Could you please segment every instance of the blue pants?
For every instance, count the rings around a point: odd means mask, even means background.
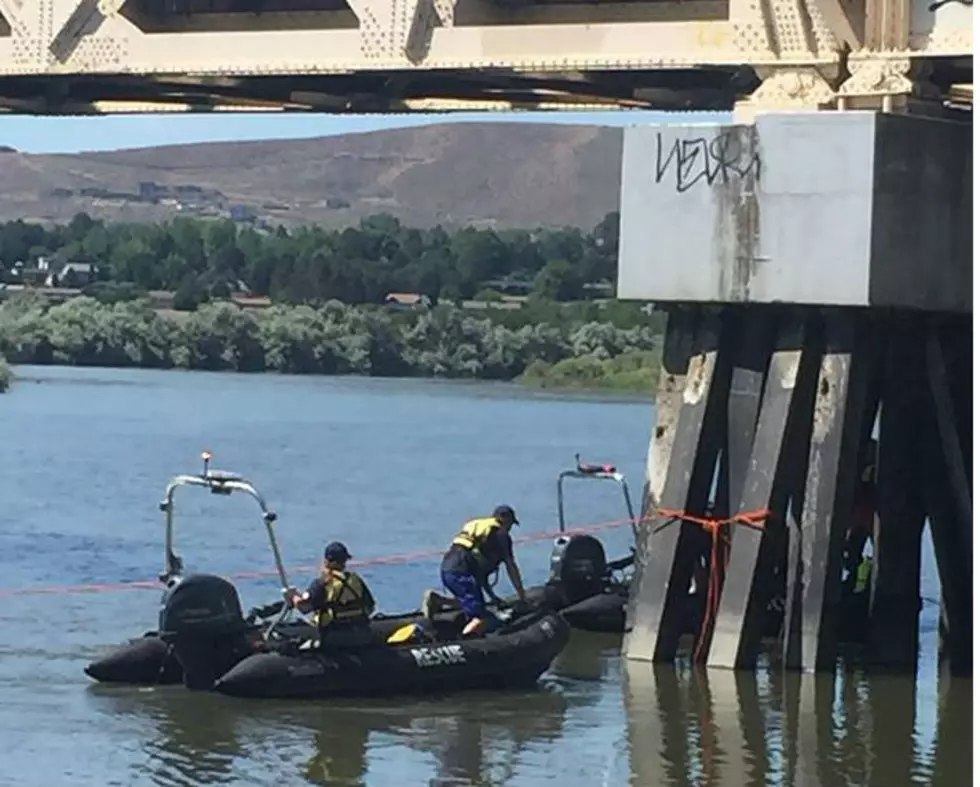
[[[475,618],[486,618],[486,605],[482,590],[473,574],[450,572],[443,571],[441,576],[444,586],[460,601],[464,614],[469,621]]]

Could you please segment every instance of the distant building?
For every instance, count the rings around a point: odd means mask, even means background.
[[[41,258],[33,264],[22,261],[15,262],[9,276],[14,280],[28,286],[41,286],[49,275],[48,270],[49,267],[46,258]]]
[[[403,310],[432,307],[431,300],[427,295],[416,293],[388,293],[383,300],[383,304],[389,308],[397,310]]]
[[[483,285],[506,295],[513,295],[517,296],[529,294],[533,288],[533,282],[524,278],[515,276],[508,276],[502,278],[486,281]]]
[[[86,286],[95,279],[96,272],[95,268],[91,263],[75,262],[65,263],[57,272],[50,272],[45,280],[45,286],[50,287],[77,288]]]
[[[242,205],[231,205],[229,213],[232,220],[236,222],[245,222],[254,221],[255,215],[250,207]]]
[[[593,297],[610,297],[614,295],[615,291],[614,285],[609,280],[600,280],[602,281],[590,282],[583,285],[583,290],[592,294]]]
[[[141,200],[152,202],[156,201],[162,196],[166,194],[166,188],[154,182],[139,182],[139,196]]]

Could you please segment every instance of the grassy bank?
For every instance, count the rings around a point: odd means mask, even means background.
[[[5,392],[9,387],[12,378],[12,374],[5,358],[0,354],[0,393]]]
[[[566,358],[552,365],[541,360],[532,362],[518,379],[521,384],[542,389],[651,393],[656,389],[660,368],[660,349],[645,351],[629,351],[611,358],[604,359],[593,355]]]

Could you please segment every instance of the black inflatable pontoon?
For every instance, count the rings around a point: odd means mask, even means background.
[[[461,624],[451,638],[439,636],[399,645],[372,645],[338,649],[325,653],[312,649],[305,652],[296,649],[255,654],[240,661],[214,684],[215,691],[237,697],[307,699],[340,696],[367,696],[446,692],[480,688],[512,688],[534,684],[564,647],[569,637],[569,627],[556,614],[539,613],[524,616],[485,636],[461,638]]]
[[[568,641],[569,627],[556,615],[538,611],[516,618],[484,637],[460,638],[464,619],[460,611],[441,612],[428,621],[418,614],[374,618],[366,630],[341,633],[317,648],[315,629],[305,623],[281,624],[270,637],[262,637],[262,627],[244,618],[235,586],[216,575],[200,574],[189,576],[169,591],[161,616],[161,631],[151,633],[86,668],[88,674],[101,681],[136,683],[184,683],[189,689],[212,690],[240,696],[271,697],[327,696],[335,694],[362,695],[522,685],[535,682]],[[420,636],[408,644],[387,645],[386,637],[408,624],[414,624]],[[319,675],[311,684],[306,678]]]
[[[88,664],[84,669],[85,674],[99,682],[145,685],[169,685],[181,683],[183,679],[183,670],[172,650],[158,635],[155,630],[147,633],[142,637],[131,641],[114,649],[107,655]]]

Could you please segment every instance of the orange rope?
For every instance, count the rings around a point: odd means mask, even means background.
[[[60,595],[141,589],[162,590],[163,586],[159,580],[135,580],[125,582],[18,588],[0,588],[0,598],[5,597],[32,595]],[[535,542],[552,539],[560,535],[584,534],[625,527],[631,524],[631,519],[622,519],[570,528],[562,531],[551,531],[514,537],[514,544]],[[442,549],[375,557],[362,560],[350,560],[349,565],[354,567],[397,564],[441,557],[446,551]],[[278,577],[278,572],[274,570],[239,572],[227,575],[227,580],[256,579]],[[305,565],[288,568],[288,573],[315,573],[320,565]],[[651,518],[646,516],[638,521]]]
[[[730,539],[728,528],[731,525],[740,525],[759,530],[765,530],[765,523],[771,512],[767,508],[741,513],[725,518],[697,516],[675,509],[657,509],[656,514],[671,521],[685,521],[697,525],[711,535],[711,543],[706,603],[700,630],[693,653],[695,661],[700,660],[708,638],[708,634],[713,628],[721,602],[722,578],[723,571],[727,568],[728,550]]]

